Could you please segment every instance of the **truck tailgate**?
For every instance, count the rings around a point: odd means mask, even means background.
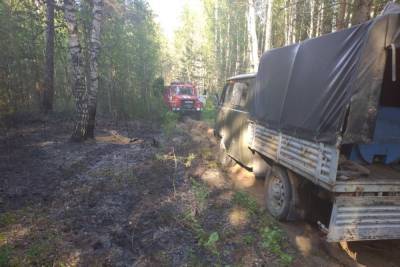
[[[333,206],[328,236],[328,241],[335,242],[344,240],[348,241],[367,240],[390,239],[400,239],[400,196],[337,196]]]

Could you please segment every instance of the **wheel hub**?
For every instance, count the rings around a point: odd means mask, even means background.
[[[283,208],[285,199],[285,190],[283,182],[278,178],[276,177],[272,177],[271,186],[271,198],[272,202],[274,205],[275,209],[279,210]]]

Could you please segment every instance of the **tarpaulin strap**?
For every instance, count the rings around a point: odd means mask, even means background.
[[[392,54],[392,81],[395,82],[396,80],[396,47],[394,43],[391,44]]]

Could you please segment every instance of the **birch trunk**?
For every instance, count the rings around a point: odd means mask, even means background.
[[[47,8],[46,13],[47,26],[46,29],[46,40],[45,59],[46,63],[45,64],[45,69],[44,80],[45,84],[43,93],[42,98],[41,108],[44,113],[47,113],[53,110],[54,83],[54,22],[54,0],[47,0],[46,3]]]
[[[100,51],[101,45],[100,38],[102,17],[103,7],[103,0],[93,0],[92,20],[92,24],[90,40],[90,78],[88,94],[88,109],[89,115],[87,135],[88,138],[94,138],[95,119],[97,103],[98,83],[99,76],[98,75],[98,56]]]
[[[289,45],[289,34],[290,28],[289,30],[290,12],[290,0],[286,0],[284,16],[284,21],[285,25],[284,30],[285,28],[285,45]]]
[[[88,105],[85,82],[84,68],[83,63],[84,61],[78,33],[77,17],[76,16],[77,9],[75,0],[64,0],[64,13],[68,31],[68,47],[70,59],[71,87],[73,95],[75,99],[76,109],[76,115],[73,133],[71,139],[74,141],[82,141],[86,139],[88,120],[89,117],[88,112]]]
[[[267,10],[266,19],[265,38],[265,42],[264,51],[271,49],[272,45],[272,16],[273,0],[267,0]]]
[[[258,55],[258,42],[256,30],[256,24],[255,17],[256,19],[255,11],[254,0],[249,0],[248,5],[248,29],[250,44],[250,60],[251,70],[253,71],[257,71],[258,67],[259,60]]]
[[[309,1],[310,13],[310,22],[308,30],[308,38],[310,38],[314,37],[314,32],[315,22],[314,24],[315,16],[315,0],[311,0]]]

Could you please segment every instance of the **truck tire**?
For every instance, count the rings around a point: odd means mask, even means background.
[[[290,210],[290,206],[292,202],[292,190],[290,181],[287,174],[286,170],[280,166],[274,165],[269,173],[267,173],[264,185],[265,199],[265,203],[268,211],[272,216],[281,221],[286,221]]]

